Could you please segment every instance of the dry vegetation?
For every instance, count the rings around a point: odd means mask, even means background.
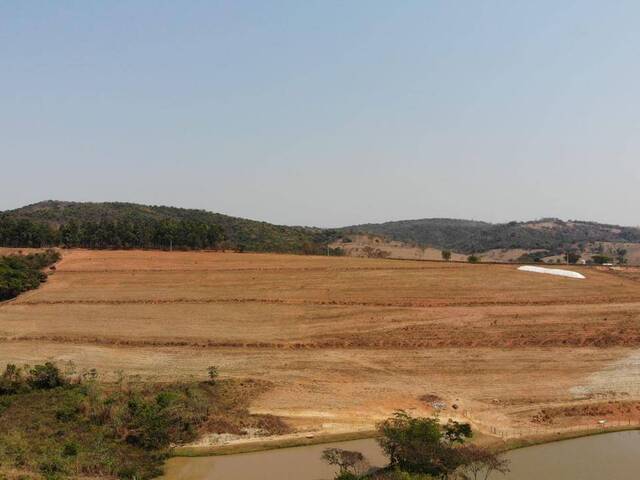
[[[558,429],[580,424],[591,427],[601,417],[621,417],[619,408],[600,408],[609,401],[630,403],[640,399],[639,355],[634,352],[640,344],[640,274],[633,270],[616,271],[583,267],[584,281],[519,272],[512,266],[283,255],[196,252],[100,251],[68,250],[47,285],[0,306],[0,362],[73,361],[82,368],[96,368],[114,378],[120,370],[147,380],[168,381],[202,375],[208,365],[218,365],[225,376],[268,380],[275,386],[252,403],[253,412],[280,415],[297,430],[329,433],[371,429],[373,423],[400,407],[426,415],[433,407],[423,399],[437,396],[447,404],[447,415],[469,415],[476,427],[487,432],[495,428],[510,436],[533,429]],[[539,421],[540,411],[561,420]],[[573,407],[578,414],[566,415]]]

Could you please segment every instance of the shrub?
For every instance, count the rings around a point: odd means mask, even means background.
[[[27,388],[22,374],[22,370],[14,364],[6,364],[5,370],[0,378],[0,395],[9,395],[19,393]]]
[[[59,387],[64,385],[65,381],[61,375],[60,371],[57,366],[50,362],[47,362],[43,365],[36,365],[29,373],[29,377],[27,381],[30,386],[35,389],[40,389],[44,390]]]
[[[217,380],[219,375],[219,371],[217,366],[209,366],[207,370],[210,384],[214,384]]]
[[[72,441],[68,441],[63,445],[62,454],[65,457],[73,457],[78,455],[79,449],[78,444]]]

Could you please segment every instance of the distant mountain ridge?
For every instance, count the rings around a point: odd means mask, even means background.
[[[640,244],[640,228],[573,220],[567,221],[551,218],[532,221],[497,224],[482,221],[441,218],[430,218],[365,224],[333,229],[299,226],[285,226],[230,216],[202,210],[119,202],[76,202],[49,200],[0,213],[0,246],[42,246],[52,244],[93,248],[166,248],[173,246],[188,248],[229,248],[252,251],[314,253],[326,253],[327,246],[339,239],[348,239],[349,235],[370,234],[416,246],[450,250],[465,254],[501,249],[541,250],[547,255],[557,255],[572,249],[583,251],[591,249],[599,242]]]
[[[581,245],[603,242],[620,243],[640,243],[640,228],[573,220],[565,221],[553,217],[539,220],[498,224],[478,221],[449,219],[427,219],[395,221],[376,224],[365,224],[342,228],[342,232],[366,233],[379,235],[389,239],[416,245],[448,249],[465,253],[482,252],[494,249],[521,249],[530,250],[539,249],[546,250],[553,254],[572,248],[582,249]]]

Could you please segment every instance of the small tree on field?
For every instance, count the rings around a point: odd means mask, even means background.
[[[452,254],[450,250],[442,250],[441,253],[442,259],[446,261],[450,261],[452,256]]]
[[[480,259],[479,257],[474,254],[468,256],[467,261],[470,263],[478,263]]]
[[[219,375],[219,371],[217,366],[209,366],[207,370],[209,379],[209,383],[214,384],[215,384],[218,379]]]
[[[603,264],[609,263],[611,262],[611,258],[607,256],[602,254],[597,254],[599,255],[594,255],[593,254],[592,259],[594,263],[602,265]]]
[[[574,251],[571,251],[567,253],[567,259],[568,263],[573,264],[575,264],[580,260],[581,256],[578,252]]]

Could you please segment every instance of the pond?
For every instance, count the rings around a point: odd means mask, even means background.
[[[490,480],[628,480],[640,478],[640,432],[628,431],[604,434],[562,441],[510,451],[506,455],[511,462],[511,472],[504,476],[499,474],[492,476]],[[189,458],[183,457],[172,458],[167,463],[164,480],[262,480],[266,479],[283,480],[312,480],[331,479],[336,471],[320,459],[324,448],[335,447],[362,452],[373,466],[382,466],[387,462],[374,439],[359,440],[233,455]]]
[[[511,451],[507,455],[511,463],[511,471],[507,476],[493,475],[490,480],[538,480],[543,479],[556,480],[628,480],[640,478],[640,431],[627,431],[592,436],[550,443]]]

